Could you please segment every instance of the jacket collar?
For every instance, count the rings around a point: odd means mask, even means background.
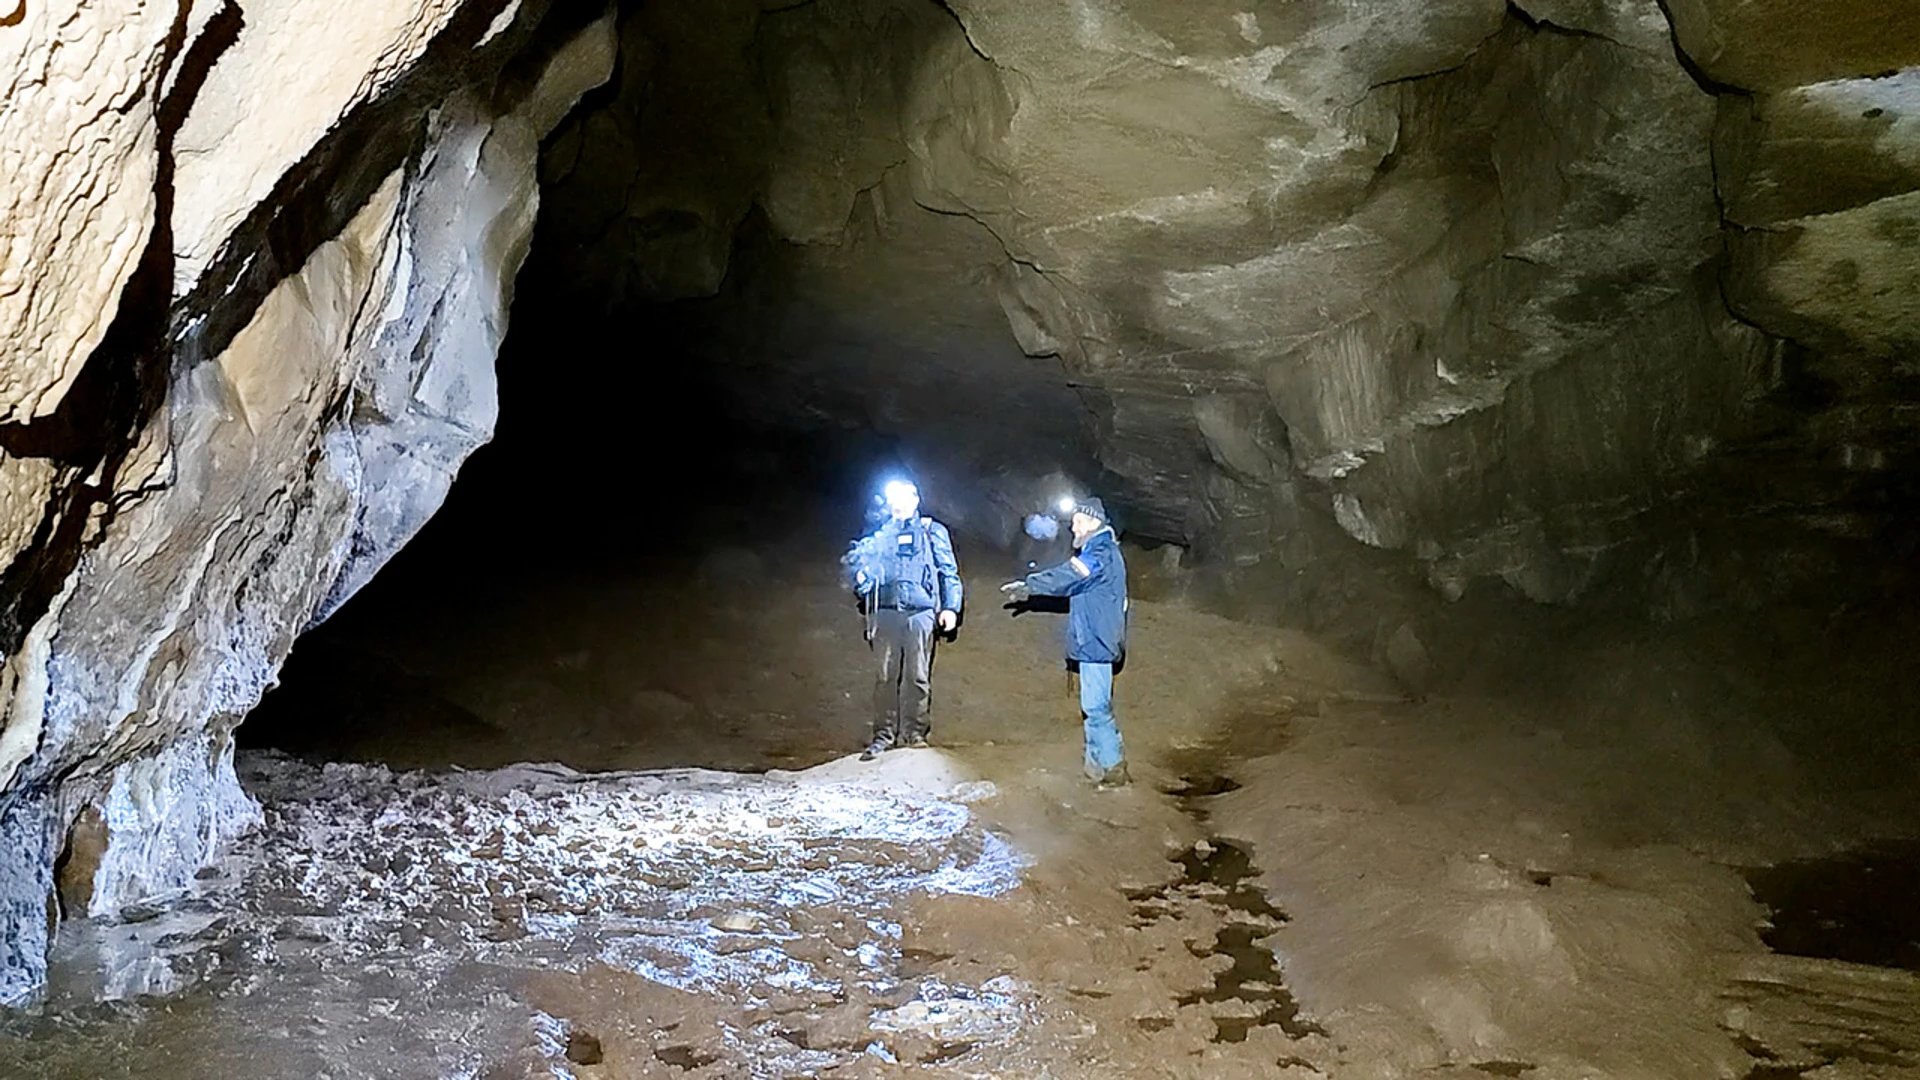
[[[1091,534],[1078,546],[1077,550],[1085,550],[1105,536],[1117,542],[1117,538],[1114,533],[1111,525],[1102,525],[1102,527]]]

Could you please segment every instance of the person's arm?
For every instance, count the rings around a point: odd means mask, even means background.
[[[871,535],[856,540],[843,560],[848,571],[849,583],[854,592],[864,594],[875,585],[879,574],[875,541]]]
[[[939,610],[957,616],[961,610],[964,597],[964,586],[958,570],[957,561],[950,533],[943,525],[934,522],[929,530],[931,546],[938,578]]]
[[[1027,591],[1037,595],[1058,596],[1073,596],[1085,590],[1105,569],[1097,553],[1083,551],[1065,562],[1027,576],[1024,580]]]

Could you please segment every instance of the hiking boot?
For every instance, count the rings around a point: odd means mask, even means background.
[[[862,752],[858,759],[864,762],[871,761],[881,754],[892,748],[891,740],[883,738],[875,738]]]
[[[1131,783],[1127,763],[1123,761],[1104,771],[1095,785],[1098,790],[1111,790],[1127,786]]]
[[[915,735],[907,737],[902,743],[901,746],[906,749],[923,749],[928,747],[928,739],[923,735]]]

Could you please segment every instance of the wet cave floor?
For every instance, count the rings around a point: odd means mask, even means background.
[[[249,730],[240,770],[265,819],[188,897],[62,928],[47,994],[0,1021],[0,1077],[571,1077],[1920,1076],[1920,977],[1893,962],[1912,923],[1856,917],[1885,951],[1800,957],[1770,951],[1767,898],[1786,927],[1800,917],[1756,869],[1854,850],[1892,850],[1880,879],[1910,885],[1888,836],[1911,835],[1913,786],[1858,784],[1842,799],[1792,733],[1766,739],[1679,709],[1629,720],[1509,697],[1405,698],[1387,679],[1298,633],[1221,620],[1173,601],[1138,601],[1117,700],[1137,783],[1100,793],[1080,779],[1078,715],[1058,657],[1057,616],[1000,611],[983,571],[966,624],[936,655],[934,746],[859,763],[869,692],[859,618],[832,580],[832,551],[718,551],[678,572],[547,574],[418,602],[402,593],[348,611],[306,641]],[[1592,661],[1637,672],[1645,657]]]

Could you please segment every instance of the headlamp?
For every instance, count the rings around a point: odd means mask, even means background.
[[[1060,497],[1056,504],[1057,511],[1062,515],[1071,515],[1076,508],[1076,500],[1070,495]]]
[[[887,482],[882,489],[881,495],[890,512],[899,517],[910,517],[917,511],[919,503],[919,495],[916,485],[906,480],[895,479]]]

